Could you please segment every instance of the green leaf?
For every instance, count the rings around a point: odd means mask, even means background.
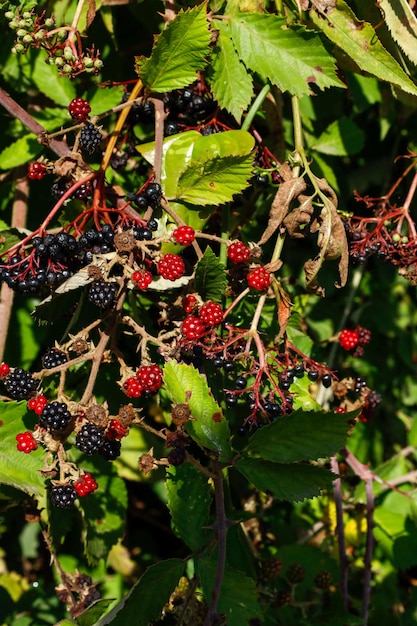
[[[15,141],[0,153],[0,169],[7,170],[23,164],[35,158],[41,153],[43,149],[33,134],[28,134]]]
[[[189,405],[193,419],[188,421],[186,428],[190,436],[200,445],[218,453],[220,461],[228,461],[232,455],[230,444],[230,436],[228,424],[219,406],[214,399],[208,386],[205,377],[198,372],[194,367],[170,361],[164,367],[164,385],[171,400],[176,404],[185,403]]]
[[[100,459],[90,461],[83,458],[82,463],[83,469],[89,471],[98,477],[99,488],[87,498],[80,498],[80,507],[84,514],[84,520],[86,532],[84,537],[85,553],[90,564],[96,564],[101,558],[106,558],[110,550],[122,537],[124,533],[124,522],[127,506],[127,492],[125,482],[117,476],[117,470],[113,465]]]
[[[379,0],[377,5],[388,28],[392,37],[412,62],[417,66],[417,19],[410,6],[406,0]]]
[[[336,7],[324,15],[319,15],[314,11],[310,11],[310,16],[317,27],[321,29],[329,39],[342,49],[362,70],[384,81],[391,83],[408,93],[417,95],[417,88],[398,63],[383,46],[379,40],[375,30],[368,22],[360,21],[346,3],[342,0],[338,0]]]
[[[322,468],[305,464],[282,464],[256,459],[241,458],[234,466],[259,490],[265,492],[271,492],[278,500],[299,501],[319,495],[323,489],[330,487],[332,482],[336,477],[332,472]]]
[[[202,69],[206,63],[206,57],[209,51],[210,36],[206,14],[206,3],[186,11],[180,11],[177,16],[158,37],[150,58],[139,64],[138,73],[145,86],[156,92],[163,92],[187,86],[196,80],[196,72]]]
[[[184,570],[184,563],[182,559],[171,558],[153,565],[148,568],[126,596],[103,618],[98,622],[96,626],[104,626],[108,624],[115,626],[126,626],[130,625],[141,626],[148,626],[151,621],[160,617],[163,607],[168,601],[171,594],[174,590]]]
[[[51,100],[57,104],[66,107],[77,94],[75,88],[74,83],[67,78],[57,76],[56,69],[52,66],[45,63],[45,57],[41,54],[37,54],[34,65],[32,79],[38,89]]]
[[[33,423],[29,423],[30,417],[28,413],[26,402],[0,402],[0,483],[11,486],[30,495],[40,497],[44,495],[45,489],[45,484],[40,472],[43,466],[44,458],[44,449],[40,447],[28,454],[17,450],[16,435],[27,430],[32,430],[36,423],[36,419],[32,419]]]
[[[264,80],[269,80],[283,91],[289,91],[292,95],[302,96],[310,93],[309,83],[315,84],[321,89],[332,86],[344,87],[343,83],[337,77],[334,59],[327,51],[317,33],[311,32],[302,27],[286,27],[286,21],[273,15],[257,14],[241,14],[230,19],[230,30],[234,45],[241,59],[248,69],[258,73]]]
[[[168,499],[168,507],[171,513],[173,530],[177,536],[181,537],[193,552],[200,550],[208,541],[210,537],[210,531],[205,528],[208,524],[212,499],[211,492],[207,477],[190,464],[186,463],[176,467],[170,467],[167,472],[166,488]],[[190,515],[193,519],[190,525]]]
[[[16,228],[11,228],[7,230],[0,231],[0,241],[1,239],[0,250],[2,251],[6,251],[11,247],[23,239],[29,231],[26,231],[26,229]]]
[[[361,151],[364,145],[364,132],[353,121],[345,117],[333,121],[318,138],[310,148],[325,154],[337,156],[344,156],[356,154]]]
[[[225,132],[204,136],[200,136],[193,146],[192,157],[192,163],[198,164],[199,162],[217,157],[242,156],[246,156],[250,154],[254,147],[255,143],[254,137],[248,132],[243,130],[230,130]]]
[[[217,610],[218,613],[226,616],[226,621],[228,626],[240,626],[250,623],[251,619],[262,616],[260,607],[257,600],[257,591],[255,581],[251,578],[247,577],[243,572],[226,567],[223,576]],[[206,559],[198,559],[196,563],[198,574],[207,604],[209,604],[215,582],[217,565],[217,561]]]
[[[242,192],[249,184],[249,180],[252,176],[253,162],[253,155],[234,156],[211,159],[201,163],[198,169],[194,163],[180,176],[177,193],[177,199],[194,204],[219,205],[231,201],[235,195]]]
[[[345,443],[349,426],[348,421],[352,414],[329,413],[324,411],[318,412],[308,412],[301,410],[297,410],[255,432],[250,439],[246,452],[260,455],[262,459],[283,463],[297,461],[312,460],[331,455],[342,448]]]
[[[84,612],[77,616],[77,626],[94,626],[97,624],[98,620],[105,612],[114,600],[110,599],[100,599],[95,602]]]
[[[212,65],[213,75],[211,85],[214,97],[217,100],[220,107],[225,109],[234,116],[239,123],[243,114],[247,108],[253,96],[253,82],[244,65],[240,59],[234,47],[230,34],[229,26],[217,20],[214,27],[219,30],[219,36],[217,42],[217,47],[214,51]]]
[[[195,274],[195,283],[198,292],[204,301],[209,300],[220,303],[224,295],[227,284],[227,278],[225,268],[209,246],[205,251],[203,256],[199,261],[196,267]]]

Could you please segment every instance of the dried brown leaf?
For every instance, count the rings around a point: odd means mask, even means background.
[[[284,181],[280,185],[271,206],[268,224],[257,245],[263,245],[281,226],[290,208],[291,203],[305,190],[306,186],[304,179],[300,177],[296,178],[293,177],[291,167],[287,164],[283,164],[280,169],[280,174]]]
[[[319,256],[314,259],[310,259],[304,264],[304,268],[306,279],[306,287],[309,292],[313,293],[318,296],[323,297],[325,296],[325,291],[323,287],[318,282],[316,277],[322,263],[321,257]]]
[[[292,212],[288,214],[284,220],[284,225],[289,235],[294,238],[300,238],[305,237],[305,230],[300,227],[310,223],[314,210],[311,197],[301,194],[298,199],[299,201],[299,205]]]

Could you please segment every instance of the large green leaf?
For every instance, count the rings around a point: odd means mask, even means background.
[[[11,144],[0,153],[0,169],[6,170],[14,168],[27,162],[37,157],[41,153],[43,149],[33,134],[29,134],[18,139]]]
[[[196,72],[204,67],[209,50],[210,36],[206,14],[206,3],[186,11],[180,11],[175,20],[171,21],[163,32],[158,36],[151,55],[149,59],[138,63],[138,71],[141,79],[146,87],[156,92],[163,92],[186,86],[195,81],[197,77]]]
[[[258,73],[264,80],[269,80],[283,91],[288,91],[292,94],[299,96],[307,95],[310,91],[309,84],[315,84],[321,89],[332,86],[344,87],[343,83],[337,77],[334,59],[327,51],[318,34],[307,30],[303,27],[286,27],[286,21],[273,15],[257,14],[241,14],[230,18],[230,30],[234,45],[241,59],[248,69]]]
[[[189,547],[193,552],[201,549],[209,541],[211,533],[207,528],[209,520],[210,508],[212,500],[211,492],[207,477],[200,472],[188,462],[177,467],[170,467],[167,473],[166,488],[168,499],[168,507],[171,514],[173,530]],[[192,518],[192,524],[189,523]]]
[[[287,464],[281,464],[259,459],[242,458],[237,462],[235,467],[259,490],[265,492],[271,492],[278,500],[299,501],[319,495],[323,489],[330,487],[332,482],[336,477],[333,473],[325,469],[311,465],[291,463]]]
[[[329,125],[317,139],[311,147],[313,149],[324,154],[339,156],[343,156],[356,154],[362,150],[365,138],[364,131],[357,126],[350,118],[342,117]]]
[[[234,47],[230,34],[230,30],[228,25],[220,21],[216,21],[215,26],[219,33],[216,47],[213,53],[212,67],[213,75],[211,87],[215,98],[217,100],[220,107],[225,109],[234,116],[239,123],[243,114],[247,108],[253,96],[253,84],[252,79],[238,55]]]
[[[235,195],[242,192],[249,184],[249,180],[252,175],[253,155],[233,156],[210,159],[200,163],[198,168],[195,162],[180,176],[177,197],[180,200],[198,205],[202,204],[219,205],[231,201]]]
[[[214,399],[207,384],[205,377],[198,372],[193,366],[178,363],[171,361],[164,366],[164,385],[171,400],[176,404],[188,403],[193,419],[188,421],[186,429],[190,436],[200,445],[218,453],[220,461],[229,461],[232,455],[229,428],[221,409]]]
[[[31,425],[26,402],[0,402],[0,483],[9,485],[30,495],[40,497],[44,495],[45,484],[40,472],[43,466],[45,454],[42,446],[28,454],[17,450],[16,435],[27,430],[32,430],[36,423],[36,417],[32,418]]]
[[[219,260],[210,247],[207,247],[202,258],[198,262],[195,272],[195,281],[197,290],[203,300],[209,300],[220,303],[224,295],[227,284],[227,279],[225,267]]]
[[[184,570],[184,562],[180,559],[172,558],[155,564],[148,568],[126,596],[103,618],[98,622],[96,626],[104,626],[108,624],[115,626],[148,626],[151,621],[160,617],[163,607],[168,601],[171,594],[174,590]]]
[[[226,567],[224,572],[217,609],[218,613],[226,616],[228,626],[240,626],[250,623],[252,619],[261,617],[262,613],[257,600],[257,591],[254,579],[248,577],[242,572]],[[196,565],[202,588],[207,604],[210,603],[211,596],[215,581],[217,565],[216,561],[207,559],[198,559]]]
[[[406,92],[417,96],[417,87],[405,73],[401,67],[383,46],[379,40],[376,32],[370,24],[359,20],[347,4],[342,0],[338,0],[337,5],[324,15],[319,15],[312,10],[310,14],[316,26],[322,30],[328,38],[343,50],[345,54],[349,57],[358,65],[360,69],[384,81],[388,81]]]
[[[255,432],[250,439],[246,451],[257,455],[266,460],[284,463],[296,461],[312,460],[331,455],[343,447],[347,437],[349,415],[337,413],[329,413],[324,411],[316,412],[308,412],[301,410],[297,410]]]
[[[383,18],[393,38],[411,61],[417,66],[417,18],[407,0],[379,0],[377,6],[381,12]]]
[[[71,100],[77,96],[74,83],[68,78],[58,76],[56,68],[45,63],[45,58],[43,54],[37,54],[34,65],[32,79],[38,89],[51,100],[55,103],[64,107],[67,107]]]

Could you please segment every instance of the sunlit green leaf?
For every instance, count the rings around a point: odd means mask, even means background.
[[[195,281],[198,292],[203,300],[209,300],[220,303],[224,295],[227,284],[227,278],[225,268],[220,262],[218,258],[214,253],[211,248],[207,247],[203,256],[198,262],[195,272]]]
[[[331,123],[315,141],[312,149],[325,154],[337,156],[353,155],[361,151],[363,147],[365,138],[364,133],[350,118],[343,117]]]

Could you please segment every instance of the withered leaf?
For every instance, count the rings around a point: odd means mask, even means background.
[[[271,206],[268,224],[257,245],[262,245],[279,229],[287,214],[294,199],[298,197],[306,188],[306,183],[302,177],[293,178],[291,167],[286,163],[281,166],[279,173],[284,181],[280,185]]]
[[[314,210],[311,197],[301,194],[298,199],[299,205],[290,213],[284,218],[284,225],[289,235],[294,238],[300,238],[305,237],[305,233],[301,226],[310,223]]]
[[[319,256],[314,259],[310,259],[304,264],[304,268],[306,279],[306,287],[308,291],[317,295],[317,296],[324,297],[325,295],[325,291],[323,287],[319,284],[316,277],[322,263],[321,257]]]

